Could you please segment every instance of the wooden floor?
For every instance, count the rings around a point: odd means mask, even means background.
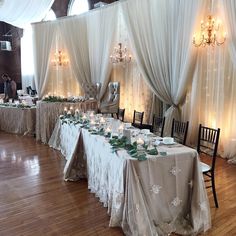
[[[93,194],[89,193],[86,181],[74,182],[64,182],[62,178],[62,173],[65,162],[59,153],[51,149],[46,145],[36,143],[35,139],[31,137],[24,137],[0,132],[0,236],[18,235],[78,235],[85,236],[89,235],[106,236],[119,236],[123,235],[121,228],[109,228],[109,217],[107,211]],[[232,236],[236,236],[236,166],[228,165],[225,160],[219,159],[217,165],[217,188],[220,208],[215,210],[211,194],[209,191],[212,219],[212,229],[204,235],[219,236],[223,235]]]

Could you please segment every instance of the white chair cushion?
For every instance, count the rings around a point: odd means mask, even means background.
[[[201,168],[202,172],[206,172],[210,170],[211,168],[212,167],[202,162],[201,163]]]

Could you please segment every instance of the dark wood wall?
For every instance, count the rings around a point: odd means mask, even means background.
[[[13,51],[4,51],[0,50],[0,93],[3,93],[3,82],[1,78],[2,73],[7,73],[10,77],[16,81],[19,90],[21,87],[21,59],[20,40],[23,34],[23,30],[13,26],[4,22],[0,22],[0,41],[4,41],[7,40],[11,42],[13,47]],[[57,17],[62,17],[67,15],[67,10],[70,3],[70,0],[55,0],[52,6],[52,8],[54,11]],[[93,9],[95,3],[100,2],[99,0],[88,0],[89,2],[90,9]],[[111,3],[116,1],[118,0],[102,0],[102,2]],[[7,34],[12,35],[8,37],[3,35]]]

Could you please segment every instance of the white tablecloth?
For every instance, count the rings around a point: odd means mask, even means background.
[[[110,216],[110,226],[121,226],[126,235],[150,236],[157,235],[166,235],[171,232],[175,232],[184,235],[191,235],[208,230],[211,226],[210,212],[205,187],[199,165],[198,155],[196,151],[187,147],[178,145],[174,146],[160,146],[157,150],[167,152],[167,156],[157,156],[153,157],[149,156],[147,161],[139,161],[130,157],[125,150],[120,150],[117,154],[111,152],[111,146],[104,137],[90,134],[87,129],[83,129],[79,132],[79,125],[62,124],[58,120],[58,124],[50,141],[51,144],[57,142],[57,148],[66,153],[64,149],[68,148],[70,156],[67,156],[68,162],[67,166],[73,166],[75,171],[76,165],[82,160],[87,160],[87,168],[88,188],[94,193],[107,208]],[[70,150],[74,141],[70,140],[69,136],[73,139],[75,135],[70,135],[66,132],[73,129],[79,134],[77,143],[74,147],[74,151]],[[68,138],[62,139],[61,136],[67,136]],[[81,174],[78,167],[78,176]],[[79,148],[79,152],[76,152],[76,148]],[[73,171],[72,179],[75,177]]]
[[[36,108],[26,108],[6,107],[0,106],[0,130],[11,133],[20,134],[24,134],[24,135],[28,134],[32,135],[35,133],[36,115]]]
[[[80,109],[84,111],[91,110],[97,110],[97,101],[95,100],[87,100],[89,101],[73,103],[67,102],[48,102],[38,101],[37,104],[36,125],[36,140],[40,141],[47,144],[51,136],[56,123],[59,115],[63,114],[65,106],[69,111],[69,107],[73,107],[74,111],[76,109]]]

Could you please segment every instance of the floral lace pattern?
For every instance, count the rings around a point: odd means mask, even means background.
[[[162,188],[162,186],[158,185],[153,185],[152,184],[151,189],[150,191],[154,194],[159,194]]]
[[[177,207],[181,204],[182,200],[180,200],[177,196],[176,199],[175,197],[171,203],[173,206]]]
[[[181,171],[182,170],[177,167],[175,166],[171,168],[173,169],[169,170],[171,171],[169,172],[175,176],[177,176]]]

